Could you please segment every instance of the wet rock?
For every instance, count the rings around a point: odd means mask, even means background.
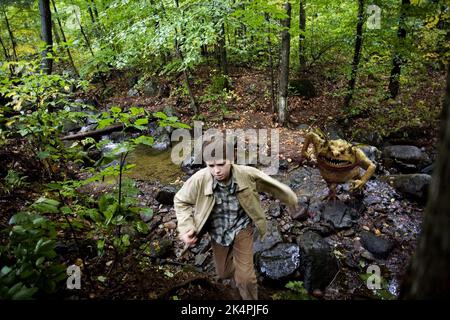
[[[149,134],[154,138],[154,142],[152,146],[153,149],[161,151],[169,149],[171,146],[171,142],[170,135],[171,129],[159,126],[156,122],[151,122],[148,126],[149,130]]]
[[[174,106],[168,105],[167,105],[163,108],[162,112],[163,112],[168,116],[173,116],[180,117],[180,113],[176,110]]]
[[[330,139],[334,140],[335,139],[344,139],[344,133],[341,127],[334,123],[327,125],[325,131]]]
[[[167,84],[162,84],[159,88],[158,93],[158,97],[162,98],[166,98],[170,96],[170,91],[171,93],[170,86]]]
[[[279,169],[282,170],[287,170],[289,167],[289,163],[286,159],[283,159],[279,160]]]
[[[289,90],[291,94],[295,96],[295,95],[304,97],[308,99],[313,98],[317,96],[316,90],[312,81],[308,79],[294,79],[290,81],[289,82]]]
[[[174,197],[178,190],[176,187],[172,186],[163,186],[158,192],[155,198],[160,203],[166,205],[173,205],[174,203]]]
[[[352,227],[355,219],[359,218],[359,213],[355,208],[351,207],[345,203],[340,201],[334,201],[325,203],[324,204],[321,215],[321,219],[332,224],[334,228],[339,229],[343,229]]]
[[[257,263],[260,273],[264,276],[270,279],[275,280],[285,279],[294,274],[300,264],[299,248],[296,244],[283,243],[279,243],[270,249],[264,251],[257,257]]]
[[[429,165],[422,169],[420,173],[431,175],[432,175],[434,168],[434,163],[430,165]]]
[[[407,197],[417,200],[424,201],[427,199],[428,189],[432,179],[430,175],[424,174],[406,174],[402,175],[393,175],[388,178],[391,184],[395,189],[403,194]]]
[[[258,254],[263,251],[269,249],[273,247],[277,244],[283,242],[282,237],[277,225],[276,222],[272,221],[268,221],[267,226],[267,231],[266,235],[262,241],[257,231],[254,232],[254,237],[253,250],[254,254]]]
[[[199,254],[195,256],[194,264],[197,266],[202,266],[205,261],[207,257],[207,255],[205,254]]]
[[[328,286],[335,276],[339,269],[336,257],[333,255],[331,246],[318,234],[311,231],[309,231],[297,237],[296,241],[300,248],[301,262],[300,270],[301,270],[304,276],[304,284],[306,289],[310,292],[312,292],[316,289],[322,290]]]
[[[326,237],[331,235],[335,233],[335,229],[331,224],[324,222],[320,222],[318,223],[314,223],[312,226],[308,227],[308,230],[313,231],[317,233],[323,237]]]
[[[360,236],[361,240],[361,245],[376,257],[382,259],[386,259],[391,251],[393,246],[392,243],[369,232],[363,231]]]
[[[411,173],[416,172],[422,167],[426,165],[430,162],[428,155],[415,146],[405,145],[394,145],[392,146],[388,146],[383,149],[382,158],[383,156],[384,164],[389,168],[395,168],[403,173]]]
[[[381,155],[381,151],[377,148],[373,146],[367,145],[358,145],[358,148],[362,151],[363,151],[366,156],[373,162],[375,163],[380,159]]]

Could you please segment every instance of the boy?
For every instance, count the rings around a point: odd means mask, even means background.
[[[253,226],[255,224],[262,238],[266,234],[267,224],[265,214],[260,205],[259,192],[266,192],[279,199],[291,207],[297,206],[297,196],[288,186],[277,181],[256,168],[234,164],[234,144],[224,139],[208,141],[203,146],[204,160],[207,166],[190,177],[175,196],[174,205],[178,222],[178,230],[182,241],[189,247],[194,246],[198,239],[197,235],[205,231],[210,234],[214,261],[219,278],[232,280],[238,289],[242,300],[254,300],[258,299],[257,288],[257,283],[253,260]],[[210,153],[204,153],[209,149]]]

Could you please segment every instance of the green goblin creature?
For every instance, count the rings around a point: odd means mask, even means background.
[[[317,133],[309,132],[306,136],[301,153],[302,162],[309,159],[308,150],[309,145],[313,144],[313,152],[317,160],[317,165],[322,176],[328,185],[329,191],[328,200],[337,200],[336,190],[337,184],[350,182],[350,192],[360,191],[373,174],[376,168],[375,164],[365,155],[363,151],[346,141],[341,139],[334,140],[330,140],[320,137]],[[360,168],[366,170],[363,176],[360,175]]]

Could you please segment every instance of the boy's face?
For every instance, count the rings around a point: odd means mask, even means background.
[[[231,166],[231,162],[228,160],[217,160],[213,161],[206,161],[206,164],[210,171],[210,172],[215,179],[223,183],[227,182],[230,176]]]

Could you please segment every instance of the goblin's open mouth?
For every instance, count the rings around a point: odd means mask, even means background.
[[[319,156],[319,159],[326,163],[328,165],[334,167],[346,167],[352,165],[352,162],[348,160],[344,160],[333,158],[332,158],[325,156]]]

